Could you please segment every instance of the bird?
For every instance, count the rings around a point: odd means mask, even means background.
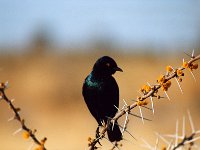
[[[114,125],[111,125],[110,120],[109,118],[113,118],[117,112],[116,106],[118,109],[119,105],[119,88],[117,83],[115,79],[112,75],[117,71],[123,72],[123,70],[117,66],[117,64],[114,59],[108,56],[103,56],[96,61],[91,72],[86,78],[83,84],[82,90],[82,94],[84,98],[86,104],[89,110],[92,115],[96,120],[98,124],[98,126],[96,132],[96,137],[99,136],[97,132],[99,132],[99,127],[103,126],[102,122],[104,122],[107,126],[108,124],[107,136],[108,134],[108,139],[112,142],[117,142],[121,140],[122,140],[122,134],[119,127],[117,122],[116,121]]]

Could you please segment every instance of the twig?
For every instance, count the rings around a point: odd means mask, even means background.
[[[185,145],[189,145],[190,149],[191,148],[196,144],[194,142],[200,139],[200,136],[197,136],[199,132],[199,130],[195,131],[194,128],[193,122],[191,125],[192,116],[191,118],[190,112],[189,114],[188,112],[189,123],[190,121],[190,126],[192,126],[192,133],[188,136],[185,135],[185,117],[183,116],[182,132],[182,136],[179,136],[178,133],[178,121],[177,119],[176,126],[176,131],[174,135],[163,135],[170,138],[172,138],[172,143],[174,140],[174,144],[171,143],[170,145],[171,145],[169,149],[170,150],[175,150],[180,148],[181,147],[183,148],[187,146]],[[162,137],[160,137],[161,136],[157,134],[157,137],[158,135],[162,140]],[[166,139],[163,140],[166,141]]]
[[[137,102],[135,102],[128,107],[121,110],[117,112],[115,116],[112,119],[113,122],[117,121],[117,120],[128,112],[132,110],[133,109],[138,106],[140,107],[142,105],[138,105],[138,102],[139,101],[142,102],[143,101],[152,96],[153,98],[158,91],[163,85],[159,83],[160,84],[156,84],[152,86],[151,85],[151,90],[147,92],[146,92],[141,96],[138,98],[137,98],[138,101]],[[165,83],[173,78],[177,77],[177,70],[181,70],[181,71],[186,69],[186,67],[182,66],[178,68],[179,69],[173,70],[170,74],[164,75],[163,74],[164,82]],[[189,67],[192,66],[192,63],[200,59],[200,55],[196,56],[195,58],[195,56],[191,57],[191,58],[187,63],[187,64]],[[97,142],[98,141],[94,140],[89,147],[89,150],[94,150],[94,148]],[[105,126],[101,133],[101,135],[105,136],[106,131],[107,133],[108,127],[109,126]],[[166,92],[165,89],[164,91]]]
[[[12,104],[12,100],[9,99],[5,93],[5,89],[7,88],[7,85],[3,83],[0,83],[1,84],[0,87],[0,91],[2,99],[3,100],[5,100],[7,102],[14,114],[14,117],[12,117],[12,120],[17,120],[20,124],[21,126],[22,127],[13,133],[15,134],[19,132],[23,129],[28,135],[27,134],[28,138],[30,136],[34,142],[35,143],[42,149],[40,150],[46,150],[45,145],[44,147],[45,142],[47,139],[46,137],[41,140],[42,141],[38,140],[38,139],[35,134],[36,130],[32,130],[25,124],[25,120],[23,119],[22,118],[19,113],[20,109],[20,108],[15,107],[13,103]],[[8,120],[11,121],[11,119]]]
[[[185,145],[186,141],[189,141],[193,139],[195,135],[196,134],[191,134],[191,135],[187,137],[185,135],[185,138],[172,149],[175,150],[179,148],[180,147]]]

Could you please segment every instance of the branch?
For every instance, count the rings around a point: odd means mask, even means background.
[[[5,102],[9,105],[11,110],[13,111],[14,115],[14,117],[10,119],[9,118],[9,122],[11,120],[16,120],[20,123],[21,127],[21,128],[16,131],[15,133],[17,133],[23,129],[25,132],[23,133],[23,137],[26,139],[28,139],[30,136],[34,142],[35,143],[40,147],[36,148],[36,150],[46,150],[45,146],[44,145],[47,139],[45,136],[42,140],[38,140],[38,139],[35,134],[36,133],[36,129],[32,130],[25,124],[25,120],[20,116],[19,112],[21,109],[17,107],[16,108],[12,102],[13,101],[9,99],[5,93],[5,89],[7,88],[7,84],[9,83],[0,83],[0,92],[1,98],[0,100],[5,100]]]
[[[191,141],[193,139],[196,134],[192,133],[191,135],[187,137],[185,136],[183,140],[179,143],[178,142],[177,146],[176,146],[172,149],[175,150],[182,146],[184,146],[187,141]],[[193,142],[191,142],[191,143],[192,143]]]
[[[192,74],[192,71],[198,68],[198,64],[194,64],[194,62],[200,59],[200,55],[196,56],[196,58],[193,54],[188,62],[183,61],[183,65],[180,67],[176,69],[171,68],[173,67],[167,66],[167,74],[163,75],[161,75],[157,81],[157,84],[156,84],[152,86],[146,85],[141,89],[142,95],[142,96],[137,97],[137,101],[130,105],[126,105],[128,106],[118,111],[115,116],[111,119],[111,123],[115,123],[119,118],[128,113],[133,109],[138,106],[143,106],[147,105],[147,102],[145,100],[150,97],[155,97],[159,98],[157,99],[162,98],[157,94],[159,89],[162,88],[169,100],[169,96],[167,95],[167,91],[170,86],[171,86],[171,82],[170,80],[174,78],[176,79],[178,78],[179,80],[177,81],[181,82],[182,81],[181,76],[183,76],[184,75],[182,71],[186,69],[190,69],[189,70]],[[106,125],[103,129],[100,134],[101,135],[100,138],[96,139],[95,139],[89,143],[89,150],[92,150],[97,149],[96,144],[98,143],[99,139],[102,139],[105,135],[108,129],[108,125]],[[143,118],[142,115],[141,117]]]
[[[200,139],[199,132],[199,130],[194,131],[194,125],[192,121],[192,118],[188,110],[188,115],[191,128],[192,132],[191,132],[188,137],[185,133],[185,117],[183,117],[182,131],[182,135],[181,137],[178,133],[178,121],[177,119],[176,126],[176,130],[175,134],[170,135],[170,134],[165,135],[161,135],[157,133],[156,134],[157,138],[156,141],[156,145],[153,147],[158,147],[158,140],[160,139],[167,145],[162,145],[162,149],[169,150],[175,150],[180,148],[185,149],[188,145],[188,148],[189,150],[196,146],[195,143],[196,141]],[[147,148],[151,150],[152,150],[152,147],[149,143],[144,140],[144,145],[140,145]],[[173,138],[170,141],[170,142],[164,138],[164,136],[166,137]]]

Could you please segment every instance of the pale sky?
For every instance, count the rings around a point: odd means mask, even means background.
[[[116,45],[124,47],[149,45],[158,48],[162,46],[173,49],[181,46],[184,48],[191,48],[196,46],[200,41],[200,0],[55,0],[0,0],[0,45],[17,46],[22,46],[30,41],[33,34],[41,24],[49,32],[55,44],[63,46],[70,45],[84,45],[92,41],[96,37],[100,37],[112,39]]]

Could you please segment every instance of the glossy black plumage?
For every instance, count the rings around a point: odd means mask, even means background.
[[[99,58],[94,65],[92,72],[87,76],[83,85],[82,93],[89,110],[100,126],[101,126],[103,120],[106,124],[108,122],[108,118],[112,118],[116,114],[117,110],[114,106],[118,107],[119,105],[119,89],[117,83],[113,77],[112,74],[113,74],[117,71],[122,71],[117,65],[115,61],[111,58],[107,56],[106,56]],[[119,141],[123,138],[122,137],[119,127],[115,124],[113,129],[110,128],[108,131],[108,137],[111,142],[115,141]]]

